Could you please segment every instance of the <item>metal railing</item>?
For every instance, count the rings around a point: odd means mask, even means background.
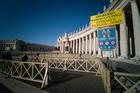
[[[100,65],[99,63],[99,69],[100,73],[104,86],[105,93],[111,93],[111,84],[110,79],[111,81],[110,76],[110,70],[106,68],[104,64],[99,60],[96,61],[99,61]]]
[[[122,85],[123,90],[121,91],[124,93],[140,93],[140,74],[136,73],[138,74],[126,73],[118,72],[114,72],[114,79],[118,82],[121,87]]]
[[[94,60],[79,59],[47,59],[47,62],[49,62],[49,68],[58,69],[66,70],[73,71],[86,72],[99,74],[99,62]]]
[[[103,83],[105,92],[107,93],[111,93],[112,92],[111,85],[112,87],[112,83],[111,79],[112,79],[118,83],[122,88],[124,90],[120,93],[139,93],[140,89],[140,74],[125,73],[119,72],[114,72],[107,68],[101,61],[101,60],[94,58],[96,57],[83,55],[82,56],[74,54],[66,54],[68,55],[60,54],[52,54],[48,55],[42,56],[37,59],[34,57],[30,56],[30,61],[34,61],[33,62],[29,62],[13,61],[12,62],[10,61],[0,60],[0,70],[8,74],[10,73],[12,77],[14,77],[29,80],[42,83],[41,89],[42,88],[48,84],[48,69],[57,69],[82,72],[94,73],[102,78]],[[40,80],[37,79],[40,78]],[[38,76],[39,74],[39,78]],[[26,77],[27,76],[29,77]]]
[[[42,84],[41,87],[42,88],[48,84],[48,74],[47,76],[48,68],[48,63],[44,63],[30,62],[13,61],[6,60],[0,60],[0,71],[6,74],[11,76],[12,77],[13,77],[21,79],[28,80],[40,83]]]

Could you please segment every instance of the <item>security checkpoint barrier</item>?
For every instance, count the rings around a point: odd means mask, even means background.
[[[114,72],[114,79],[118,82],[116,83],[120,83],[119,84],[122,88],[121,92],[122,90],[122,93],[140,93],[140,74],[136,73],[135,74],[133,73],[126,73],[118,72]]]
[[[20,79],[32,81],[37,82],[42,84],[41,87],[42,88],[48,84],[48,74],[47,76],[48,70],[48,63],[44,63],[30,62],[13,61],[5,60],[0,60],[0,71],[6,74],[11,76],[12,77]]]
[[[122,87],[123,88],[123,92],[121,93],[139,93],[140,89],[140,74],[125,73],[119,72],[115,72],[105,66],[101,61],[101,60],[94,58],[96,57],[83,55],[82,56],[74,55],[62,55],[52,54],[54,55],[49,55],[42,57],[44,58],[39,58],[40,62],[37,62],[36,58],[35,57],[31,57],[31,58],[33,62],[29,62],[13,61],[0,60],[0,70],[5,73],[8,74],[9,74],[13,77],[28,80],[42,83],[41,89],[42,88],[48,84],[48,69],[59,69],[65,71],[71,71],[84,72],[93,73],[97,76],[101,77],[104,87],[105,93],[112,93],[112,83],[111,79],[112,79],[118,83],[118,85]],[[129,77],[137,78],[134,80]],[[124,82],[125,80],[125,84]]]
[[[91,73],[100,74],[99,71],[99,62],[92,60],[94,61],[91,61],[83,59],[50,59],[48,60],[49,64],[49,68],[58,69],[65,70],[74,71],[83,72],[87,72]]]
[[[105,93],[111,93],[111,84],[110,79],[111,81],[110,77],[110,73],[111,73],[109,69],[107,69],[103,63],[99,60],[96,61],[99,61],[99,71],[103,82],[104,86]]]

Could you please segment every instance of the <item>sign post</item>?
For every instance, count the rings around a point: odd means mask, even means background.
[[[111,55],[111,51],[116,48],[117,43],[115,42],[117,42],[116,37],[117,37],[116,33],[117,31],[115,27],[115,25],[120,24],[123,22],[122,19],[122,10],[120,9],[112,11],[111,11],[100,14],[95,15],[90,17],[90,28],[98,28],[97,30],[98,36],[97,34],[98,38],[98,45],[101,50],[106,52],[110,52],[109,54]],[[109,58],[110,56],[107,56],[107,66],[109,66]],[[115,62],[114,64],[113,68],[115,66]]]
[[[116,48],[116,28],[114,27],[108,27],[106,28],[99,29],[97,33],[98,33],[98,44],[99,48],[103,51],[109,52],[110,54],[110,55],[107,55],[107,67],[110,68],[111,63],[113,68],[115,71],[116,67],[115,69],[115,63],[113,62],[112,64],[110,60],[109,62],[109,57],[111,56],[111,52],[112,50]]]
[[[98,33],[98,45],[101,50],[105,51],[109,51],[116,48],[116,31],[115,27],[106,27],[108,28],[99,29],[97,33]]]
[[[109,11],[111,12],[106,12],[101,14],[95,15],[90,17],[90,27],[93,28],[97,28],[111,26],[122,23],[122,11],[120,8],[119,10]]]

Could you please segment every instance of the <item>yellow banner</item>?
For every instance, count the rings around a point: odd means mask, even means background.
[[[92,28],[96,28],[108,26],[116,25],[117,24],[121,24],[122,22],[122,10],[120,9],[118,10],[116,10],[107,12],[93,16],[90,17],[90,27]]]

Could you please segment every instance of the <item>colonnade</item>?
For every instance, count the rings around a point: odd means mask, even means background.
[[[123,0],[119,5],[114,7],[117,7],[113,10],[117,9],[121,9],[120,8],[123,10],[122,17],[123,21],[120,25],[119,23],[119,30],[118,28],[116,33],[117,37],[117,47],[112,52],[114,56],[122,57],[124,58],[128,58],[132,52],[132,51],[136,51],[134,53],[134,57],[140,57],[140,37],[139,39],[140,33],[140,18],[139,7],[137,2],[139,2],[139,0]],[[67,35],[63,37],[61,37],[58,41],[61,53],[65,53],[65,47],[68,47],[67,53],[68,53],[87,54],[99,56],[103,55],[103,52],[105,51],[101,51],[98,46],[98,39],[96,30],[92,29],[88,28],[90,29],[76,33],[73,35]],[[131,8],[127,10],[130,14],[131,15],[126,15],[126,11],[126,7],[130,7]],[[134,37],[130,37],[130,33],[129,35],[128,30],[133,32],[133,36]],[[129,19],[132,15],[132,22],[127,19],[128,17],[129,16]],[[65,42],[68,42],[67,46],[66,44],[65,46]],[[131,25],[133,27],[128,27]],[[106,11],[110,11],[112,10],[108,10]],[[133,41],[132,39],[133,38]],[[135,47],[132,47],[133,46]]]
[[[128,32],[128,28],[129,29],[131,28],[126,24],[128,20],[131,21],[128,19],[126,18],[125,9],[125,7],[122,8],[123,12],[123,22],[124,23],[120,24],[120,54],[121,52],[120,56],[124,58],[128,58],[129,57],[128,52],[132,53],[132,50],[135,50],[135,57],[140,57],[140,37],[139,39],[140,33],[140,15],[137,2],[135,1],[137,0],[129,0],[129,3],[127,3],[131,5],[128,7],[131,7],[129,11],[131,11],[132,18],[132,22],[131,25],[133,26],[134,40],[134,46],[136,47],[132,48],[132,38],[128,37],[129,36]],[[128,44],[129,42],[130,44],[130,45]]]
[[[94,54],[94,56],[96,52],[95,48],[96,50],[95,42],[96,44],[95,40],[96,42],[96,34],[95,36],[96,32],[95,31],[85,36],[74,39],[71,39],[69,42],[69,47],[70,45],[69,50],[70,53],[85,54]]]

